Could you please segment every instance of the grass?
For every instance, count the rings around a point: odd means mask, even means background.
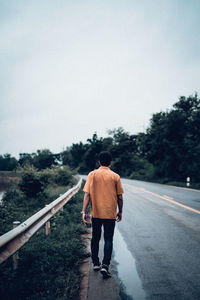
[[[19,254],[20,260],[18,269],[13,271],[11,258],[2,264],[0,270],[0,294],[2,300],[7,299],[11,300],[18,299],[22,300],[25,299],[43,299],[47,300],[64,299],[78,299],[81,276],[79,272],[79,267],[85,257],[88,255],[86,247],[81,239],[81,235],[85,233],[86,229],[81,222],[81,216],[80,212],[82,207],[83,192],[79,191],[65,206],[63,211],[59,211],[51,220],[51,234],[48,236],[45,235],[44,228],[40,229],[30,240],[27,244],[20,249]],[[60,188],[56,191],[60,194]]]

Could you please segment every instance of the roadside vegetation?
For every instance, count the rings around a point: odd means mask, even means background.
[[[179,185],[185,185],[187,176],[191,178],[191,187],[200,188],[200,100],[197,94],[187,97],[181,96],[171,109],[153,114],[148,127],[145,132],[134,134],[127,132],[121,127],[113,130],[109,130],[107,137],[98,137],[96,133],[84,143],[83,142],[75,143],[68,147],[61,153],[53,154],[49,149],[39,150],[35,153],[20,153],[19,161],[7,154],[0,156],[0,170],[14,170],[20,166],[26,165],[27,163],[34,166],[39,170],[58,165],[64,165],[68,166],[72,169],[76,169],[79,173],[86,174],[98,166],[97,161],[99,152],[106,150],[111,152],[113,157],[112,169],[118,173],[123,177],[134,179]]]
[[[13,263],[11,257],[0,266],[0,294],[2,300],[7,299],[47,299],[51,300],[58,299],[78,299],[81,276],[79,270],[80,264],[87,254],[86,248],[81,237],[86,231],[81,222],[81,217],[80,213],[83,199],[82,191],[80,191],[64,206],[64,210],[57,213],[51,220],[51,235],[45,236],[45,228],[41,228],[19,251],[19,266],[17,270],[13,270]],[[0,236],[11,229],[13,221],[18,221],[22,222],[66,191],[76,183],[73,173],[66,165],[63,169],[59,167],[48,169],[38,170],[31,166],[27,166],[18,170],[21,180],[10,187],[4,195],[0,211]]]

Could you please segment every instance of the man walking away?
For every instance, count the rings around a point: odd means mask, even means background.
[[[115,225],[115,221],[120,222],[122,218],[123,196],[122,198],[123,191],[120,176],[114,172],[110,170],[111,162],[112,158],[110,152],[101,152],[99,156],[99,161],[100,167],[96,170],[89,173],[86,183],[83,190],[85,193],[83,202],[82,217],[85,226],[88,222],[86,212],[89,202],[91,202],[92,214],[92,228],[91,251],[92,256],[93,268],[96,271],[101,270],[104,279],[112,276],[110,275],[109,268],[113,246],[113,238]],[[99,248],[99,243],[101,236],[101,230],[103,224],[104,230],[104,255],[101,267],[98,256]],[[118,207],[118,214],[117,211],[117,205]]]

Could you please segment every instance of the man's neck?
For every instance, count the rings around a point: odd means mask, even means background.
[[[104,166],[100,165],[100,168],[110,168],[110,166]]]

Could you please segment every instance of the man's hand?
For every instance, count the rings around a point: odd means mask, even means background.
[[[85,226],[90,222],[86,219],[88,219],[88,215],[84,213],[82,213],[82,219],[84,223]]]
[[[122,212],[118,212],[117,214],[116,221],[119,222],[122,220]]]
[[[90,222],[88,220],[87,222],[88,216],[86,213],[87,208],[90,201],[90,194],[86,192],[84,196],[83,204],[83,208],[81,214],[82,212],[82,219],[84,223],[85,227],[87,224],[88,223]]]
[[[117,195],[118,211],[119,210],[116,217],[116,221],[119,222],[122,220],[122,214],[123,202],[123,198],[122,194],[118,194],[120,195]]]

